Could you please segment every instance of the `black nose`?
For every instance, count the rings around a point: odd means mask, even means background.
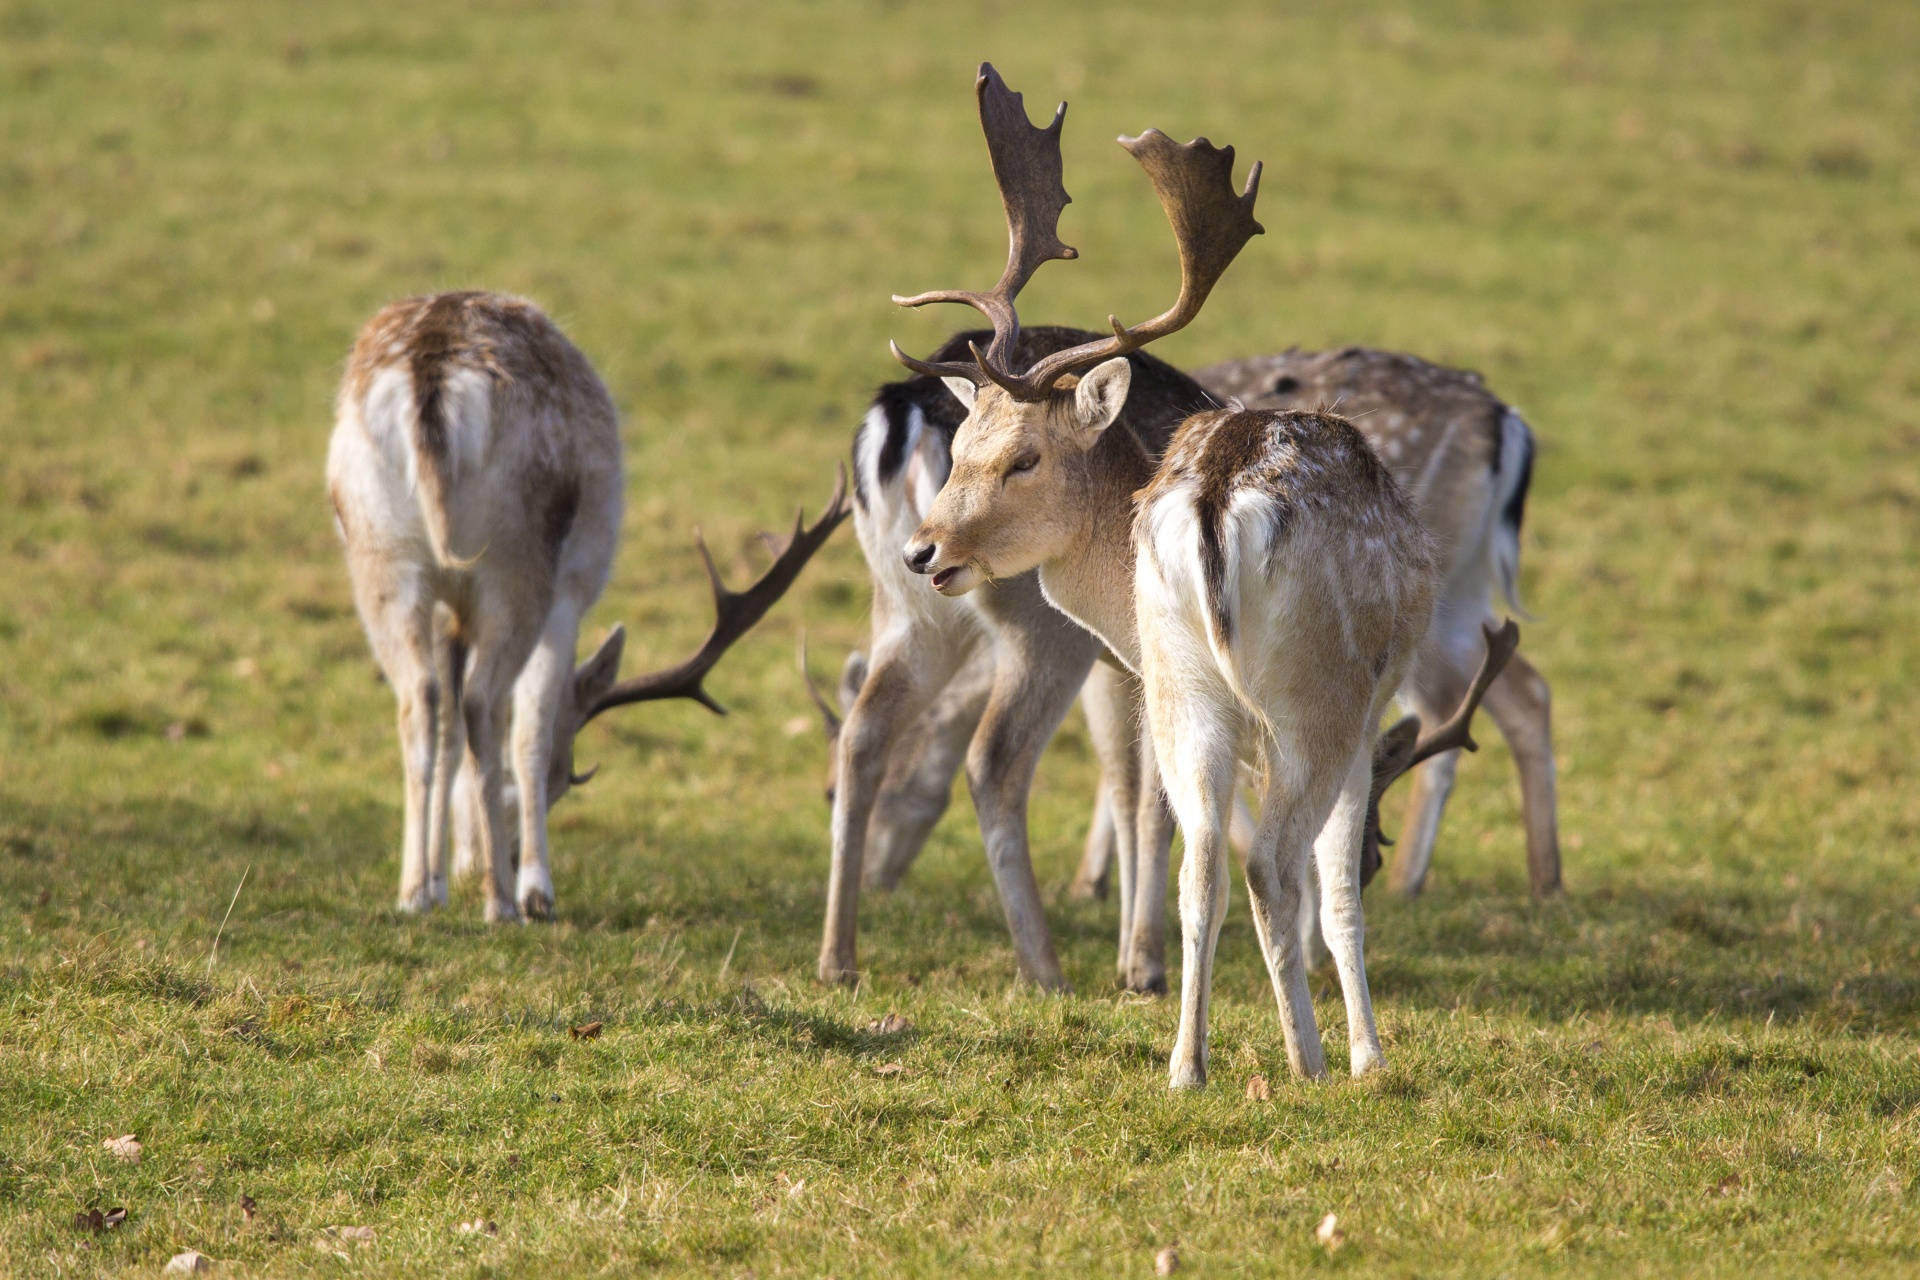
[[[909,545],[903,552],[906,565],[912,571],[919,574],[928,572],[938,550],[937,545],[929,543],[918,546]]]

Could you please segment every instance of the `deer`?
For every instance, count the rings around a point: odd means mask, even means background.
[[[339,395],[326,472],[336,527],[344,545],[356,607],[380,670],[395,694],[405,785],[399,911],[420,913],[448,903],[447,848],[450,810],[458,808],[462,871],[484,873],[486,921],[549,920],[555,907],[546,823],[550,807],[594,775],[574,771],[575,738],[588,722],[616,706],[683,697],[724,714],[702,683],[727,649],[766,613],[847,514],[844,470],[824,513],[811,527],[799,515],[787,540],[769,539],[775,564],[744,593],[727,591],[700,536],[694,539],[713,589],[716,623],[696,654],[666,671],[618,679],[626,632],[616,623],[587,661],[575,666],[579,627],[609,581],[621,521],[624,481],[618,413],[589,361],[533,302],[490,292],[452,292],[391,302],[364,326],[353,345]]]
[[[894,357],[914,372],[941,378],[968,412],[952,444],[952,471],[901,556],[938,594],[961,597],[988,582],[1034,570],[1045,598],[1101,642],[1141,683],[1148,730],[1141,743],[1187,841],[1179,891],[1183,949],[1179,1025],[1168,1073],[1172,1089],[1205,1087],[1211,968],[1226,904],[1225,840],[1239,768],[1246,762],[1259,781],[1260,820],[1246,858],[1246,880],[1294,1074],[1325,1075],[1298,929],[1308,859],[1322,883],[1322,924],[1347,1003],[1352,1074],[1365,1074],[1383,1061],[1365,975],[1359,873],[1373,796],[1376,727],[1411,665],[1431,621],[1436,573],[1432,540],[1399,486],[1352,423],[1330,412],[1208,408],[1184,419],[1157,463],[1130,432],[1109,430],[1130,398],[1133,352],[1190,324],[1241,247],[1263,229],[1253,216],[1261,166],[1252,166],[1243,192],[1233,190],[1233,151],[1202,139],[1179,145],[1155,129],[1119,142],[1144,167],[1173,229],[1183,277],[1178,298],[1165,312],[1132,328],[1109,316],[1112,334],[1029,362],[1017,360],[1017,294],[1045,261],[1077,256],[1056,234],[1063,205],[1058,112],[1049,128],[1032,126],[1016,96],[984,65],[976,86],[1010,232],[1009,266],[991,291],[937,290],[894,299],[902,306],[965,303],[989,318],[995,335],[967,361],[918,361],[893,344]],[[988,111],[990,95],[1010,109]]]
[[[1493,482],[1469,414],[1450,422],[1437,414],[1477,395],[1485,405],[1504,411],[1478,384],[1478,377],[1430,366],[1413,358],[1352,347],[1343,353],[1341,393],[1387,404],[1381,414],[1357,413],[1357,424],[1380,449],[1379,428],[1390,422],[1403,440],[1382,450],[1440,533],[1449,599],[1471,599],[1461,584],[1488,579],[1486,542],[1455,533],[1485,531],[1498,513],[1497,549],[1506,555],[1505,590],[1513,607],[1519,524],[1531,472],[1532,436],[1519,416],[1507,410],[1494,424],[1505,433],[1491,456]],[[1165,991],[1162,937],[1170,815],[1139,779],[1129,729],[1139,721],[1137,688],[1115,663],[1095,664],[1082,694],[1103,774],[1081,867],[1071,888],[1075,896],[1105,896],[1111,866],[1121,867],[1120,981],[1136,991]],[[867,739],[865,749],[883,775],[870,808],[862,880],[867,888],[889,889],[901,879],[948,803],[952,784],[985,709],[993,678],[990,645],[972,645],[956,676],[928,701],[918,723]],[[856,528],[893,530],[918,525],[951,468],[951,441],[965,411],[932,375],[880,386],[855,434]],[[894,655],[967,646],[979,625],[964,610],[914,602],[901,582],[892,539],[860,534],[874,585],[876,638],[891,628]],[[1269,366],[1297,357],[1297,352],[1205,368],[1185,394],[1192,403],[1225,404],[1232,396],[1291,389]],[[834,804],[842,762],[842,716],[851,717],[869,664],[858,649],[849,656],[839,684],[837,711],[800,665],[828,738],[828,804]],[[1525,787],[1530,839],[1544,827],[1552,884],[1559,883],[1550,771],[1543,804],[1531,782]],[[1018,342],[1038,356],[1097,336],[1080,330],[1050,327],[1020,330]],[[1404,362],[1451,381],[1455,396],[1422,395],[1422,380],[1398,376],[1373,386],[1370,375],[1395,371]],[[1112,856],[1122,836],[1135,837],[1148,864],[1137,878],[1158,888],[1136,902],[1129,881],[1132,855]],[[932,359],[963,358],[971,344],[989,341],[990,331],[956,333]],[[1235,808],[1235,847],[1244,849],[1253,827],[1243,803]],[[1435,631],[1423,648],[1420,669],[1434,668]],[[1522,758],[1512,716],[1496,716]],[[845,827],[835,826],[835,867],[842,865]],[[1133,821],[1115,824],[1112,792]],[[1431,423],[1429,446],[1418,449],[1422,425]],[[1424,827],[1429,853],[1438,811]],[[1049,654],[1027,652],[1023,663],[1045,662]],[[1451,703],[1430,696],[1427,715]],[[980,88],[983,122],[992,99]],[[1371,861],[1363,869],[1363,885],[1376,869]]]

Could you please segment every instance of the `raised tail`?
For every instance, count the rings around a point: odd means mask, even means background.
[[[1512,612],[1525,620],[1533,617],[1518,598],[1520,538],[1535,456],[1535,440],[1531,429],[1517,411],[1508,408],[1501,419],[1498,470],[1495,478],[1497,513],[1491,548],[1494,573],[1503,599]]]

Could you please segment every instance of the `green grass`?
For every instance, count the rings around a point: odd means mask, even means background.
[[[1213,5],[311,5],[0,0],[0,1153],[0,1272],[54,1276],[155,1269],[191,1245],[234,1274],[1151,1274],[1154,1250],[1177,1243],[1185,1274],[1910,1274],[1920,1263],[1920,792],[1920,15],[1901,3]],[[1259,239],[1168,357],[1186,361],[1361,341],[1482,369],[1544,439],[1526,538],[1527,649],[1556,687],[1568,895],[1543,907],[1527,900],[1513,772],[1496,744],[1466,766],[1424,900],[1370,896],[1370,960],[1391,1069],[1348,1081],[1338,993],[1316,982],[1334,1078],[1293,1085],[1240,894],[1221,945],[1211,1091],[1174,1098],[1163,1087],[1175,1009],[1111,994],[1111,908],[1059,903],[1052,917],[1076,997],[1021,991],[964,797],[901,892],[865,904],[858,993],[812,983],[827,845],[818,736],[785,731],[808,708],[790,656],[803,623],[822,668],[864,637],[865,574],[845,535],[713,680],[732,717],[661,705],[608,716],[580,744],[602,776],[555,811],[559,922],[488,930],[471,895],[430,920],[396,917],[399,773],[391,710],[354,619],[320,481],[332,388],[356,325],[391,296],[452,285],[522,291],[549,307],[604,372],[625,414],[630,496],[624,553],[594,624],[628,623],[631,668],[678,657],[707,625],[689,529],[700,522],[738,582],[760,565],[752,533],[822,499],[892,336],[924,352],[958,317],[898,313],[889,292],[990,280],[1004,247],[967,89],[982,56],[1043,107],[1069,96],[1066,238],[1084,257],[1040,274],[1029,317],[1078,323],[1158,311],[1176,281],[1170,241],[1144,180],[1109,138],[1152,124],[1266,161]],[[1076,721],[1043,764],[1032,814],[1042,884],[1063,887],[1077,855],[1095,768]],[[127,1223],[92,1238],[71,1215],[119,1204]],[[373,1243],[315,1245],[335,1225],[373,1225]],[[1330,1210],[1349,1236],[1331,1256],[1312,1237]],[[125,1132],[146,1145],[137,1167],[100,1147]],[[890,1010],[918,1025],[892,1038],[863,1029]]]

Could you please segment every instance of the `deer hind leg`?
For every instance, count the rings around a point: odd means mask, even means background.
[[[446,905],[448,898],[448,846],[450,839],[455,843],[454,875],[466,874],[460,864],[462,856],[472,855],[459,847],[459,826],[467,826],[470,840],[471,821],[460,822],[463,799],[455,780],[466,776],[461,762],[464,751],[464,723],[459,711],[466,654],[450,613],[443,608],[436,610],[433,649],[436,678],[441,691],[440,712],[435,717],[434,769],[430,794],[427,836],[427,863],[431,894],[436,905]]]
[[[545,921],[553,916],[554,897],[547,829],[548,783],[556,721],[567,681],[571,680],[578,639],[578,612],[563,599],[550,610],[542,634],[514,683],[511,749],[512,768],[518,804],[520,858],[517,870],[514,899],[524,919]]]
[[[465,768],[472,771],[475,783],[479,855],[487,871],[485,918],[492,923],[520,919],[514,896],[516,817],[508,812],[516,800],[508,783],[503,751],[510,728],[513,688],[534,641],[534,625],[521,620],[530,615],[537,620],[541,613],[500,606],[487,608],[475,610],[481,624],[469,629],[470,652],[460,706],[466,735]]]
[[[1094,872],[1087,865],[1095,853],[1093,832],[1073,885],[1083,896],[1092,896],[1092,884],[1098,882],[1103,889],[1113,867],[1118,867],[1119,933],[1116,967],[1119,980],[1125,985],[1129,979],[1134,917],[1136,829],[1132,817],[1137,811],[1140,791],[1139,688],[1137,677],[1097,661],[1080,691],[1093,748],[1101,766],[1100,789],[1096,796],[1096,827],[1104,826],[1106,834],[1103,864]]]
[[[407,912],[424,912],[435,906],[430,863],[432,804],[438,719],[449,708],[434,662],[434,598],[419,572],[399,561],[373,554],[354,554],[350,543],[350,564],[356,601],[377,660],[396,697],[398,734],[404,774],[404,812],[398,909]]]
[[[1550,689],[1544,677],[1517,652],[1488,690],[1482,703],[1507,740],[1519,773],[1527,835],[1528,868],[1532,891],[1537,898],[1551,895],[1563,888],[1557,831],[1556,769],[1552,745]]]
[[[923,714],[937,691],[951,676],[978,637],[957,638],[937,632],[902,627],[876,638],[868,676],[843,723],[836,749],[841,752],[831,819],[831,857],[823,937],[817,972],[821,982],[852,983],[857,979],[857,911],[870,821],[895,745],[903,732]]]
[[[868,823],[868,857],[862,879],[866,887],[891,890],[903,879],[949,805],[954,784],[992,689],[992,649],[984,643],[943,688],[926,711],[906,732],[909,749],[896,754],[887,771]]]
[[[1336,967],[1345,1000],[1350,1046],[1350,1071],[1355,1077],[1377,1068],[1383,1061],[1364,964],[1364,921],[1361,903],[1360,864],[1372,773],[1370,745],[1355,755],[1329,816],[1315,839],[1313,863],[1320,887],[1319,923]]]
[[[1149,670],[1149,717],[1161,779],[1185,840],[1179,899],[1183,947],[1181,1003],[1177,1035],[1170,1063],[1169,1082],[1173,1089],[1199,1089],[1207,1084],[1208,1014],[1212,968],[1220,929],[1227,908],[1229,869],[1226,840],[1236,774],[1235,754],[1243,716],[1232,694],[1214,674],[1169,663],[1166,671]]]
[[[1021,974],[1027,980],[1047,990],[1068,990],[1052,941],[1031,860],[1027,827],[1029,793],[1039,758],[1077,695],[1101,646],[1090,634],[1052,612],[1011,623],[1004,619],[996,653],[994,688],[968,754],[967,774],[989,863],[1007,920]]]

